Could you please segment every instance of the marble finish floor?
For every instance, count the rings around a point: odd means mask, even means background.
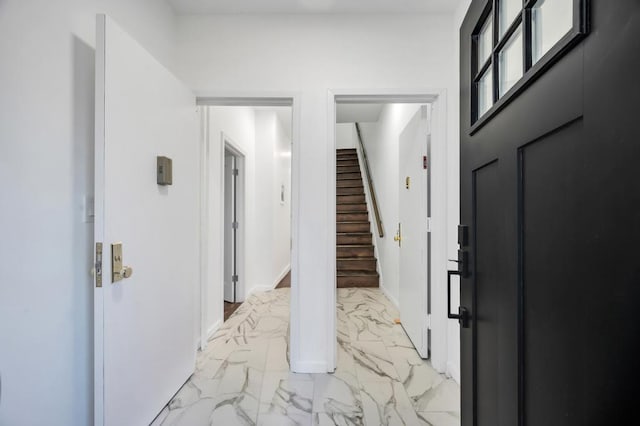
[[[246,425],[416,425],[459,426],[459,387],[454,381],[436,372],[428,362],[420,358],[400,325],[393,323],[400,314],[379,289],[369,288],[338,289],[338,359],[336,372],[332,374],[297,374],[289,372],[288,344],[290,288],[282,288],[252,295],[211,338],[205,351],[199,353],[195,372],[154,422],[153,426]]]

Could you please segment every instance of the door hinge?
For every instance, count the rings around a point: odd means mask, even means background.
[[[232,275],[231,280],[233,283],[237,283],[238,281],[238,275]]]
[[[426,222],[426,228],[427,232],[431,232],[431,218],[429,217],[427,217]]]
[[[94,266],[95,270],[95,283],[97,288],[102,287],[102,264],[103,244],[100,242],[96,242],[95,253],[95,262]]]
[[[238,176],[239,174],[239,170],[236,168],[232,170],[232,175],[234,176]]]
[[[232,222],[232,229],[238,229],[239,227],[239,222],[235,221],[236,222]]]
[[[427,314],[426,319],[426,327],[427,329],[431,329],[431,314]]]

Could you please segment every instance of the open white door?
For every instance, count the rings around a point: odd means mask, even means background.
[[[429,341],[427,324],[428,304],[429,265],[430,253],[428,225],[429,207],[429,173],[427,161],[429,157],[428,142],[428,121],[429,105],[420,108],[401,133],[399,143],[399,173],[400,177],[399,202],[400,235],[399,286],[399,294],[400,314],[402,325],[422,358],[429,358]]]
[[[95,425],[130,426],[148,425],[194,371],[196,347],[196,301],[199,264],[199,154],[196,105],[194,95],[108,17],[101,15],[97,19],[96,62],[95,241],[103,244],[101,287],[96,280],[95,297]],[[112,243],[122,243],[122,264],[132,267],[132,276],[112,283],[112,274],[122,268],[112,268]],[[173,185],[160,186],[156,179],[156,156],[172,158]]]

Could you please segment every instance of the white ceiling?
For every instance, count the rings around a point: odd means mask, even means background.
[[[168,0],[177,14],[255,13],[260,14],[278,14],[282,13],[303,14],[325,13],[336,14],[347,14],[418,13],[441,13],[454,11],[460,0]]]
[[[379,120],[380,114],[385,104],[344,104],[338,103],[336,106],[336,123],[343,123],[366,122],[376,122]]]

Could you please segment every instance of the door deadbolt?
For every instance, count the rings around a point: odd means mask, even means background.
[[[115,243],[111,245],[112,259],[111,258],[112,271],[112,284],[122,280],[124,278],[128,278],[132,276],[133,271],[131,267],[123,265],[122,243]]]

